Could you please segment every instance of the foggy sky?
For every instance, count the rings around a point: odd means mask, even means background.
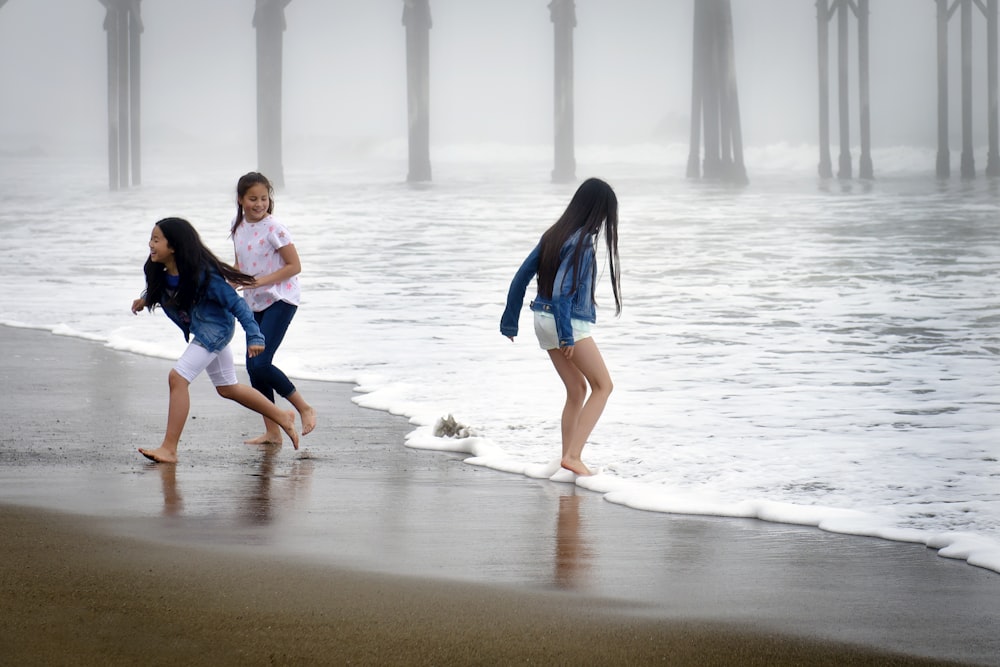
[[[546,0],[431,0],[431,147],[467,142],[546,144],[552,141],[553,29]],[[283,125],[286,144],[328,142],[363,150],[365,145],[406,136],[405,34],[401,0],[293,0],[286,10]],[[576,139],[578,145],[664,141],[687,142],[691,81],[691,36],[694,0],[578,0],[575,41]],[[142,7],[143,141],[150,151],[158,144],[209,143],[239,147],[254,156],[256,149],[255,34],[251,24],[254,0],[143,0]],[[49,152],[106,151],[107,81],[105,10],[98,0],[9,0],[0,10],[0,83],[5,103],[0,106],[0,151],[37,145]],[[749,147],[781,142],[817,143],[817,74],[815,4],[810,0],[733,0],[735,44],[744,142]],[[936,144],[936,64],[935,7],[932,0],[871,0],[871,82],[873,146]],[[985,33],[981,16],[976,22],[976,133],[985,137]],[[958,93],[958,16],[951,23],[952,91]],[[852,140],[857,143],[857,65],[851,68]],[[835,78],[831,80],[833,142],[836,138]],[[958,133],[958,103],[951,110],[952,133]],[[831,31],[831,58],[836,60],[835,37]],[[852,64],[857,46],[852,25]]]

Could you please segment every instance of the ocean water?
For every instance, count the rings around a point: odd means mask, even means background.
[[[820,181],[815,175],[816,147],[781,145],[746,151],[750,185],[738,188],[686,180],[684,146],[581,147],[577,175],[605,177],[618,192],[624,313],[615,319],[607,275],[599,282],[596,337],[616,385],[611,400],[583,455],[599,475],[574,479],[557,470],[562,386],[534,339],[527,307],[521,314],[522,333],[512,345],[497,329],[509,281],[542,232],[563,210],[577,184],[552,184],[550,147],[446,146],[434,151],[434,183],[407,185],[405,153],[396,145],[352,161],[289,160],[274,214],[290,227],[303,263],[303,302],[277,358],[292,377],[356,383],[358,404],[408,417],[414,428],[401,447],[468,452],[467,464],[580,485],[636,510],[747,517],[928,545],[944,555],[1000,572],[1000,183],[986,179],[937,181],[932,149],[894,148],[874,152],[876,181]],[[199,160],[175,156],[144,163],[144,186],[110,193],[103,160],[1,157],[0,322],[101,341],[118,350],[173,359],[184,349],[182,337],[161,313],[132,316],[128,306],[140,291],[149,230],[159,217],[188,217],[221,258],[233,257],[228,235],[237,176],[253,167],[252,160]],[[436,437],[435,424],[450,414],[471,437]],[[240,357],[245,343],[238,332],[233,348]]]

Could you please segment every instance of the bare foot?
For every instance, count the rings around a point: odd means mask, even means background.
[[[286,420],[279,424],[292,441],[295,450],[299,450],[299,435],[295,429],[295,413],[289,410],[286,414]]]
[[[302,435],[307,435],[315,428],[317,421],[317,415],[315,410],[310,406],[300,412],[302,423]]]
[[[561,467],[581,476],[588,476],[592,475],[591,471],[579,460],[574,461],[566,459],[561,460]]]
[[[153,450],[147,450],[140,448],[138,448],[139,453],[150,460],[159,463],[176,463],[178,459],[176,452],[167,449],[162,446]]]
[[[273,433],[267,432],[257,437],[245,440],[243,444],[254,445],[279,445],[283,443],[281,432],[280,431]]]

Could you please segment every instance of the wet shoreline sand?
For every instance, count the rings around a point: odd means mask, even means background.
[[[6,428],[0,439],[0,662],[12,664],[497,664],[867,664],[996,664],[999,645],[993,629],[1000,618],[1000,577],[919,547],[760,522],[662,515],[620,508],[573,486],[523,478],[465,465],[458,456],[410,450],[402,445],[407,420],[354,406],[349,385],[299,383],[320,408],[320,427],[303,441],[303,450],[246,448],[240,441],[260,426],[256,417],[215,396],[206,379],[192,385],[192,411],[177,466],[148,465],[134,450],[159,439],[166,412],[166,372],[171,362],[114,352],[96,343],[0,326],[0,341],[8,351],[0,375],[11,391],[0,412]]]

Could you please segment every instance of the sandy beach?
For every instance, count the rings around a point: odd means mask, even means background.
[[[296,381],[320,412],[320,424],[299,449],[242,445],[260,426],[257,416],[216,396],[206,377],[192,385],[192,409],[176,465],[151,465],[135,449],[159,444],[166,413],[168,361],[119,353],[95,343],[31,330],[0,327],[6,400],[0,403],[0,503],[0,665],[214,664],[373,664],[453,665],[496,664],[853,665],[1000,664],[1000,576],[917,546],[755,521],[666,515],[625,509],[572,485],[508,475],[464,464],[460,456],[407,449],[403,443],[410,426],[404,418],[355,406],[350,385]]]

